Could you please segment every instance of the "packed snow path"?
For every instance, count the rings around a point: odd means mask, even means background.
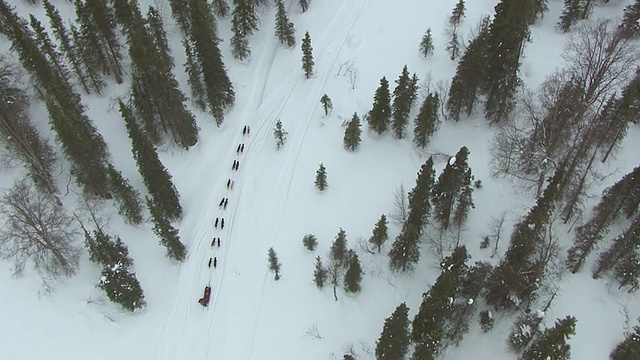
[[[225,142],[228,152],[214,155],[216,160],[202,166],[198,173],[203,174],[203,195],[207,198],[201,211],[187,214],[183,222],[181,235],[193,238],[187,259],[180,269],[179,282],[171,310],[162,326],[163,331],[156,358],[169,359],[203,358],[210,359],[261,359],[261,349],[269,347],[268,324],[261,324],[261,302],[266,282],[271,275],[267,270],[266,249],[272,245],[277,251],[282,222],[277,218],[290,195],[289,190],[298,158],[309,124],[319,109],[319,101],[329,77],[334,72],[338,57],[359,14],[370,0],[344,0],[336,11],[322,34],[314,34],[312,41],[315,63],[313,79],[305,79],[301,68],[294,68],[272,88],[267,87],[271,71],[279,46],[271,27],[261,28],[262,48],[253,54],[255,65],[252,87],[248,93],[239,92],[237,96],[249,96],[249,102],[240,119],[228,119],[222,130],[228,133],[216,139]],[[274,148],[272,128],[295,91],[306,91],[307,97],[303,104],[288,104],[301,107],[307,116],[291,123],[287,143],[281,152],[280,168],[268,169],[261,166],[261,153],[271,153]],[[197,302],[207,284],[213,288],[209,308],[204,308]],[[217,256],[218,264],[216,269],[207,267],[208,258]],[[224,229],[213,227],[217,217],[226,219]],[[226,197],[230,200],[226,210],[218,208],[219,200]],[[210,247],[213,237],[221,238],[221,247]],[[245,152],[239,156],[236,152],[237,144],[245,143]],[[231,170],[232,160],[240,160],[239,171]],[[241,132],[244,125],[250,126],[251,134],[245,137]],[[226,183],[229,178],[236,183],[233,189],[227,189]],[[300,86],[305,81],[312,82],[311,91]],[[271,194],[258,194],[265,186]],[[266,199],[261,204],[253,199]],[[274,222],[280,223],[277,227],[269,226]]]

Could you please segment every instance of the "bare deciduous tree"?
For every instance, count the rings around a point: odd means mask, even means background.
[[[405,223],[408,216],[408,202],[407,193],[404,189],[404,185],[400,185],[396,190],[394,194],[394,208],[389,217],[399,226]]]
[[[81,250],[78,240],[79,232],[74,225],[73,218],[68,215],[62,207],[58,206],[52,196],[33,190],[30,184],[26,181],[22,181],[15,184],[0,201],[0,214],[5,220],[5,224],[0,230],[0,250],[2,257],[14,261],[14,275],[21,275],[29,261],[33,268],[41,274],[55,278],[72,276],[78,268]]]

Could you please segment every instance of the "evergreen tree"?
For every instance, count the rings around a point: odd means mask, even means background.
[[[636,37],[640,35],[640,0],[636,0],[635,3],[628,5],[624,10],[624,14],[622,22],[620,28],[624,36],[628,38]]]
[[[318,190],[323,191],[328,187],[326,172],[326,169],[322,163],[321,163],[316,173],[315,185]]]
[[[306,32],[302,42],[301,48],[303,53],[302,62],[302,67],[304,71],[306,79],[310,78],[313,74],[313,70],[314,62],[312,52],[313,49],[311,45],[311,41],[310,36],[308,32]]]
[[[355,112],[351,120],[348,124],[345,130],[344,139],[343,138],[345,150],[346,149],[350,151],[354,151],[358,148],[361,141],[361,135],[362,131],[359,117]]]
[[[134,311],[146,305],[142,289],[134,273],[130,271],[133,261],[128,255],[128,249],[118,236],[114,239],[109,235],[99,229],[94,231],[92,237],[86,229],[85,232],[85,240],[90,256],[90,260],[103,266],[99,287],[104,290],[108,298],[112,301],[119,304],[124,308],[130,311]]]
[[[173,68],[174,63],[168,43],[167,36],[161,16],[153,6],[149,6],[146,19],[145,20],[147,28],[153,40],[153,43],[158,51],[158,57],[154,60],[163,62],[162,67],[169,68]]]
[[[60,44],[61,50],[69,62],[80,84],[83,88],[85,92],[89,94],[93,91],[100,92],[105,85],[104,81],[93,84],[91,83],[84,70],[82,60],[74,43],[61,17],[59,12],[49,0],[44,0],[43,3],[54,35]]]
[[[457,66],[456,73],[452,80],[447,99],[446,106],[449,119],[455,122],[459,121],[461,113],[464,111],[468,117],[470,116],[480,93],[484,79],[482,72],[477,70],[487,68],[487,40],[489,20],[486,16],[480,24],[477,36],[471,41]]]
[[[186,149],[194,145],[198,140],[198,128],[193,115],[185,106],[186,98],[179,88],[179,84],[171,70],[172,61],[165,58],[162,50],[158,48],[158,43],[162,40],[156,40],[155,32],[149,25],[149,20],[143,18],[137,3],[126,0],[114,0],[115,13],[118,20],[122,25],[129,45],[129,53],[132,63],[132,98],[137,114],[142,120],[146,134],[154,144],[160,143],[160,132],[170,133],[177,144]],[[158,61],[149,61],[149,59],[162,59]]]
[[[433,55],[434,48],[433,41],[430,28],[428,28],[421,40],[419,48],[420,52],[424,57],[429,57],[427,56]]]
[[[344,276],[344,287],[346,292],[353,293],[357,293],[361,291],[361,282],[363,273],[358,256],[354,253],[350,253],[347,265],[347,269]]]
[[[217,26],[215,18],[211,14],[211,10],[209,5],[206,0],[190,0],[191,28],[191,32],[190,37],[193,43],[193,49],[198,61],[207,101],[210,111],[219,127],[222,122],[224,117],[224,110],[235,102],[235,93],[231,82],[226,71],[218,44],[220,40],[217,35]]]
[[[417,146],[424,148],[428,145],[429,140],[438,128],[440,122],[438,109],[439,103],[439,99],[438,94],[429,93],[423,102],[419,111],[419,113],[414,121],[414,141]]]
[[[12,156],[16,156],[25,166],[29,176],[39,190],[54,195],[58,192],[53,171],[57,161],[54,151],[44,138],[42,138],[37,129],[33,124],[29,116],[29,98],[26,91],[18,85],[20,75],[12,65],[6,62],[4,57],[0,56],[0,141]]]
[[[629,196],[633,189],[640,189],[640,165],[612,186],[604,190],[600,202],[594,209],[592,217],[584,224],[577,228],[573,245],[568,251],[568,256],[566,262],[567,266],[571,272],[576,273],[581,267],[587,257],[608,232],[608,230],[613,221],[618,218],[625,205],[633,197]]]
[[[395,82],[397,85],[393,92],[394,98],[392,106],[392,124],[395,134],[398,139],[402,139],[404,136],[404,130],[408,122],[409,114],[415,98],[416,97],[417,87],[413,86],[413,82],[409,75],[406,64],[405,65],[399,78]]]
[[[124,217],[126,223],[136,225],[141,224],[143,220],[142,207],[140,193],[134,188],[131,185],[127,179],[123,178],[122,174],[110,164],[108,167],[108,171],[110,182],[110,187],[113,193],[113,196],[118,203],[118,213]]]
[[[124,81],[123,77],[121,47],[116,31],[117,25],[113,10],[105,1],[99,0],[86,0],[84,7],[79,0],[75,2],[81,36],[85,39],[84,43],[90,47],[84,49],[84,51],[95,52],[99,60],[98,63],[105,74],[113,75],[115,80],[119,85]]]
[[[539,281],[545,269],[544,260],[549,249],[541,245],[544,241],[545,234],[552,214],[555,208],[554,203],[558,190],[558,184],[562,179],[564,171],[560,167],[554,175],[542,195],[524,219],[515,225],[511,236],[510,243],[504,258],[487,279],[487,291],[485,295],[486,302],[496,308],[508,309],[517,306],[521,308],[527,308],[535,296],[535,292],[539,285]]]
[[[187,36],[190,32],[191,23],[189,13],[189,7],[185,5],[186,1],[182,0],[169,0],[169,4],[171,9],[173,19],[175,20],[177,24],[180,28],[184,36]]]
[[[281,44],[285,44],[289,47],[293,47],[295,44],[295,33],[294,24],[290,21],[288,17],[282,0],[276,0],[277,9],[275,21],[275,34]]]
[[[489,27],[489,32],[487,38],[487,67],[483,70],[479,70],[476,66],[476,71],[485,72],[486,98],[484,110],[486,118],[492,123],[498,123],[508,118],[514,106],[516,91],[522,81],[517,74],[521,64],[520,59],[525,43],[529,37],[529,23],[532,11],[531,1],[509,0],[503,0],[496,5],[494,19]]]
[[[566,360],[570,359],[570,345],[566,344],[568,339],[575,334],[576,318],[572,316],[567,316],[566,318],[556,321],[555,327],[546,329],[540,336],[524,353],[520,359],[523,360],[544,360],[549,359]]]
[[[593,278],[598,278],[602,273],[611,269],[615,270],[617,280],[621,283],[620,287],[627,285],[632,285],[631,290],[637,289],[637,279],[640,269],[638,269],[638,256],[636,251],[640,246],[640,213],[625,231],[613,240],[613,242],[607,250],[601,254],[597,262],[596,268],[593,273]]]
[[[211,4],[215,15],[221,18],[225,18],[228,16],[230,12],[230,8],[226,1],[227,0],[213,0]]]
[[[532,0],[532,8],[530,24],[534,24],[538,19],[542,19],[544,15],[544,13],[548,11],[549,10],[548,5],[548,0]]]
[[[580,19],[581,14],[583,10],[582,5],[583,0],[564,0],[564,7],[558,26],[563,32],[568,32],[573,25]]]
[[[409,332],[408,308],[405,303],[401,303],[394,311],[390,317],[385,320],[382,332],[379,338],[376,342],[376,348],[375,350],[376,360],[403,360],[408,352],[410,339]]]
[[[316,259],[314,274],[314,282],[316,286],[320,289],[323,287],[326,282],[328,274],[327,270],[322,263],[320,256],[317,256]]]
[[[322,105],[323,109],[325,113],[325,116],[328,116],[329,112],[333,109],[332,101],[331,100],[326,93],[321,97],[320,101]]]
[[[258,30],[258,18],[255,12],[255,8],[251,0],[234,0],[234,9],[232,13],[232,28],[234,32],[244,38],[253,34],[253,32]]]
[[[240,33],[234,31],[234,34],[230,40],[231,48],[231,53],[234,58],[241,61],[247,58],[251,55],[251,51],[249,47],[248,39],[244,35],[238,34]]]
[[[389,258],[389,268],[395,271],[402,271],[404,272],[413,269],[414,264],[418,262],[420,256],[419,247],[419,241],[420,233],[415,225],[406,222],[400,233],[394,241],[388,254]]]
[[[199,109],[204,111],[206,108],[206,95],[202,75],[202,70],[200,65],[196,58],[193,47],[190,45],[188,40],[184,39],[183,44],[186,54],[186,61],[184,65],[188,78],[187,82],[188,82],[191,92],[191,97],[192,101]]]
[[[466,8],[464,0],[458,0],[452,12],[452,14],[449,19],[449,23],[452,25],[456,26],[460,24],[462,18],[465,17],[465,12]]]
[[[154,147],[144,135],[136,123],[132,110],[121,101],[119,103],[121,114],[126,124],[127,131],[132,142],[132,152],[138,166],[138,169],[149,192],[153,198],[153,207],[165,218],[169,221],[179,219],[182,214],[182,208],[179,199],[179,195],[171,180],[171,176],[159,159]]]
[[[308,234],[303,237],[303,244],[308,250],[313,251],[314,251],[318,244],[316,236],[312,234]]]
[[[372,236],[369,240],[370,243],[377,248],[378,253],[380,252],[382,245],[388,240],[387,217],[383,214],[378,221],[374,227]]]
[[[450,159],[445,168],[438,178],[438,180],[433,187],[432,194],[432,200],[435,212],[435,219],[440,225],[442,229],[447,230],[451,222],[452,215],[457,214],[456,226],[461,224],[467,216],[469,209],[474,206],[471,197],[472,190],[471,183],[471,171],[467,163],[469,152],[466,147],[462,147],[458,152],[454,158]]]
[[[349,261],[349,253],[347,247],[346,233],[341,227],[335,239],[332,244],[330,250],[330,257],[332,262],[339,264],[339,266],[343,268],[347,266]]]
[[[160,239],[161,244],[166,247],[168,257],[177,261],[182,261],[185,259],[187,251],[178,234],[178,230],[172,226],[170,222],[167,218],[164,210],[150,198],[146,197],[147,206],[150,212],[152,221],[154,225],[153,227],[153,231]]]
[[[307,11],[308,9],[310,0],[298,0],[298,3],[303,13]]]
[[[281,147],[284,146],[288,132],[283,128],[281,120],[278,120],[274,128],[274,132],[273,133],[276,140],[276,147],[279,151]]]
[[[276,281],[280,279],[280,276],[281,264],[278,259],[277,255],[275,251],[271,246],[268,251],[268,255],[269,269],[274,272]]]
[[[371,129],[380,135],[386,131],[390,122],[391,112],[389,87],[389,83],[384,76],[380,81],[380,85],[375,93],[372,110],[368,113],[367,120]]]
[[[459,57],[460,51],[460,45],[456,28],[455,28],[450,31],[450,35],[451,37],[448,44],[446,48],[446,50],[449,54],[452,61]]]
[[[87,39],[83,38],[78,29],[72,24],[70,30],[72,42],[77,50],[77,53],[82,66],[82,70],[86,76],[86,80],[91,87],[97,92],[107,86],[103,78],[103,72],[98,63],[99,59],[99,54],[93,53],[85,49],[89,48],[86,43]]]
[[[640,358],[640,326],[634,326],[634,332],[627,334],[622,342],[617,345],[615,349],[611,352],[610,357],[611,360],[632,360]]]

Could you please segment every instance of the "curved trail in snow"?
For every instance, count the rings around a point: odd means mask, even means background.
[[[317,77],[305,80],[301,68],[294,68],[273,89],[266,89],[279,45],[271,29],[267,32],[254,72],[254,78],[249,95],[250,99],[241,117],[242,123],[228,126],[237,128],[226,153],[219,153],[215,164],[201,164],[193,173],[201,180],[199,189],[209,189],[213,179],[214,189],[198,200],[198,206],[185,216],[180,237],[192,239],[188,256],[180,268],[179,281],[173,303],[166,319],[161,319],[162,334],[156,358],[167,359],[205,358],[210,359],[260,359],[260,355],[253,352],[268,273],[266,256],[254,242],[260,240],[243,236],[243,227],[234,221],[241,203],[245,204],[243,214],[251,211],[251,201],[242,197],[243,189],[251,193],[261,175],[257,170],[256,155],[268,146],[272,146],[272,128],[298,85],[304,81],[314,81],[304,106],[307,116],[289,131],[289,140],[283,151],[284,158],[272,193],[273,217],[281,213],[287,201],[300,150],[325,86],[340,53],[359,14],[371,0],[344,0],[321,35],[313,41]],[[259,274],[243,274],[242,262],[256,262],[265,264]],[[207,284],[212,286],[211,300],[208,308],[203,308],[197,302]],[[207,268],[208,258],[213,252],[218,259],[218,269]],[[213,228],[214,218],[225,217],[225,229]],[[229,197],[229,205],[226,210],[218,209],[218,203],[222,197]],[[213,237],[221,237],[221,247],[211,250],[210,244]],[[251,126],[252,132],[248,138],[242,137],[242,128],[244,124]],[[239,171],[231,171],[232,159],[241,159]],[[242,142],[246,144],[244,154],[235,154],[237,144]],[[235,181],[234,190],[228,190],[225,185],[228,177]],[[282,228],[279,224],[272,240],[275,245]],[[256,226],[265,219],[256,219]],[[236,338],[245,339],[234,344]]]

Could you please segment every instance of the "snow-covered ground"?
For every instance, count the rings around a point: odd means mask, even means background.
[[[196,111],[202,140],[188,152],[160,149],[161,159],[171,172],[185,210],[178,229],[189,251],[187,259],[179,265],[168,260],[148,224],[134,229],[114,217],[109,228],[127,243],[149,306],[133,314],[123,312],[96,288],[100,270],[85,259],[78,277],[50,284],[53,290],[48,293],[35,273],[19,279],[11,278],[9,264],[0,262],[0,331],[3,359],[256,359],[339,359],[351,347],[361,359],[371,359],[384,321],[400,302],[407,302],[412,320],[424,293],[439,273],[437,260],[425,249],[415,271],[407,274],[389,273],[386,254],[360,254],[365,273],[362,292],[352,297],[339,290],[336,302],[329,288],[319,291],[311,281],[315,256],[325,256],[340,227],[346,231],[350,248],[359,249],[358,238],[368,239],[379,216],[393,211],[393,194],[400,184],[408,191],[414,186],[417,171],[431,153],[454,154],[462,145],[470,148],[470,168],[485,187],[474,192],[475,206],[462,237],[475,260],[486,259],[490,253],[477,247],[491,220],[506,211],[506,230],[535,203],[532,194],[522,193],[506,181],[490,179],[489,141],[494,132],[480,116],[454,124],[444,122],[426,151],[417,151],[410,139],[396,140],[390,135],[380,137],[365,129],[359,151],[352,153],[343,150],[343,120],[368,111],[381,76],[394,81],[405,64],[420,77],[423,93],[430,77],[432,91],[439,80],[449,81],[456,69],[445,50],[444,27],[456,0],[314,0],[307,13],[301,13],[294,0],[287,0],[290,18],[295,23],[297,44],[292,50],[278,44],[273,28],[274,8],[260,11],[260,31],[250,38],[252,56],[241,64],[229,55],[230,20],[220,20],[221,49],[238,99],[218,129],[209,115]],[[580,274],[565,277],[559,295],[547,313],[547,326],[557,318],[572,314],[578,318],[577,333],[571,340],[573,359],[604,359],[640,315],[635,294],[620,292],[605,282],[592,280],[587,267]],[[561,62],[560,55],[567,36],[554,29],[563,1],[551,0],[544,20],[532,27],[532,42],[526,47],[521,74],[527,87],[537,87]],[[108,142],[116,164],[139,190],[145,189],[130,154],[130,143],[113,99],[127,91],[126,86],[111,85],[109,94],[99,98],[84,96],[88,112]],[[475,323],[459,347],[445,350],[444,359],[511,359],[505,341],[513,319],[504,315],[491,333],[483,334]],[[592,191],[595,195],[638,164],[639,128],[632,128],[611,170],[612,175]],[[179,30],[169,18],[169,6],[163,0],[144,0],[141,7],[156,3],[164,12],[176,59],[176,75],[187,92]],[[492,15],[497,0],[467,1],[467,14],[461,26],[466,35],[483,15]],[[301,67],[300,39],[306,30],[311,35],[315,65],[315,77],[305,80]],[[618,17],[630,1],[615,0],[597,7],[594,16]],[[429,26],[434,36],[435,54],[427,60],[418,55],[418,43]],[[274,247],[282,265],[282,279],[276,282],[267,267],[267,248]],[[284,147],[277,152],[271,129],[279,118],[289,135]],[[320,162],[327,167],[329,188],[321,194],[312,185]],[[22,15],[33,13],[47,24],[43,9],[14,0]],[[316,235],[320,244],[313,254],[302,246],[302,237],[308,233]],[[326,118],[318,101],[325,92],[333,101],[334,111]],[[211,303],[207,309],[196,303],[206,285],[212,285]],[[45,113],[39,104],[34,110],[34,120],[47,130]],[[67,17],[73,17],[73,7],[62,0],[54,2]],[[358,72],[354,82],[344,72],[349,63]],[[225,229],[213,228],[215,217],[225,218]],[[222,211],[217,205],[222,197],[229,197],[229,207]],[[436,157],[436,170],[439,174],[448,159]],[[212,255],[218,258],[218,268],[210,269],[206,264]],[[571,242],[572,234],[560,234],[564,247]],[[212,237],[221,237],[221,247],[210,247]],[[231,171],[232,160],[240,160],[239,171]],[[244,154],[236,155],[236,146],[245,143]],[[392,224],[389,237],[394,238],[400,230]],[[225,188],[228,178],[236,182],[233,190]],[[241,135],[245,124],[251,127],[250,136]],[[10,185],[9,174],[3,174],[2,185]]]

